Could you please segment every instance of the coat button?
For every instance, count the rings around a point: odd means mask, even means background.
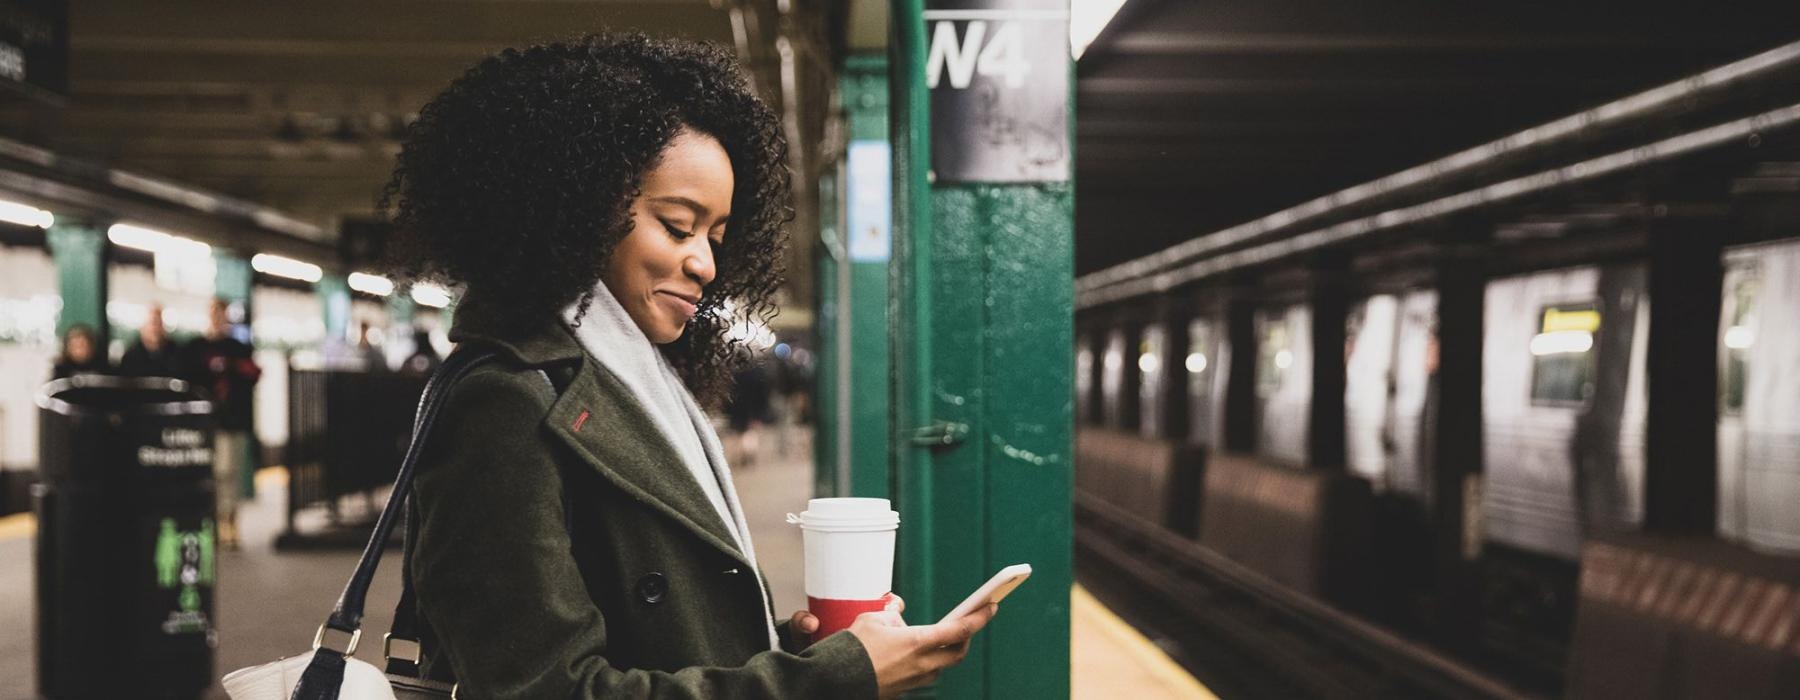
[[[667,583],[664,574],[653,572],[641,577],[636,588],[642,601],[649,604],[656,604],[661,602],[667,593]]]

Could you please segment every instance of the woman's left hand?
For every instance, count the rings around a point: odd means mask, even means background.
[[[811,636],[819,627],[819,619],[811,613],[805,610],[799,610],[790,617],[789,628],[795,636],[810,640]]]

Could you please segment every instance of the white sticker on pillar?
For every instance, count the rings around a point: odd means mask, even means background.
[[[857,140],[850,143],[847,155],[848,182],[846,187],[848,195],[847,217],[849,255],[852,262],[886,263],[889,259],[891,250],[891,148],[886,140]]]

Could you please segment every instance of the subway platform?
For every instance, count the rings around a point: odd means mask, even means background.
[[[217,608],[219,643],[216,656],[217,674],[304,651],[358,559],[356,551],[276,551],[273,546],[285,513],[286,469],[271,466],[258,473],[255,502],[246,503],[240,517],[244,547],[220,554]],[[1159,649],[1078,586],[1072,592],[1072,697],[1148,700],[1215,697]],[[785,450],[759,460],[754,468],[736,470],[736,482],[778,611],[791,612],[804,606],[801,532],[783,520],[786,512],[802,510],[812,482],[808,433],[794,430]],[[35,636],[32,569],[35,523],[28,513],[0,518],[0,596],[0,692],[0,700],[36,699]],[[365,628],[374,640],[388,628],[399,589],[397,570],[389,561],[369,595]],[[359,657],[379,665],[380,644],[368,643],[358,650]],[[356,518],[361,499],[352,497],[343,505],[346,518]],[[216,682],[205,698],[223,700],[227,697]]]

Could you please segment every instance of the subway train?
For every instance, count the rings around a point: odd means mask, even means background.
[[[1075,361],[1077,569],[1090,586],[1163,601],[1139,610],[1135,621],[1204,651],[1187,656],[1213,684],[1259,656],[1266,671],[1252,695],[1617,696],[1629,687],[1662,697],[1793,697],[1800,689],[1800,436],[1800,141],[1800,104],[1759,112],[1793,97],[1793,83],[1772,79],[1741,93],[1698,80],[1644,93],[1239,224],[1078,278]],[[1692,111],[1640,109],[1663,102],[1740,118],[1700,129]],[[1238,616],[1225,601],[1257,609]]]

